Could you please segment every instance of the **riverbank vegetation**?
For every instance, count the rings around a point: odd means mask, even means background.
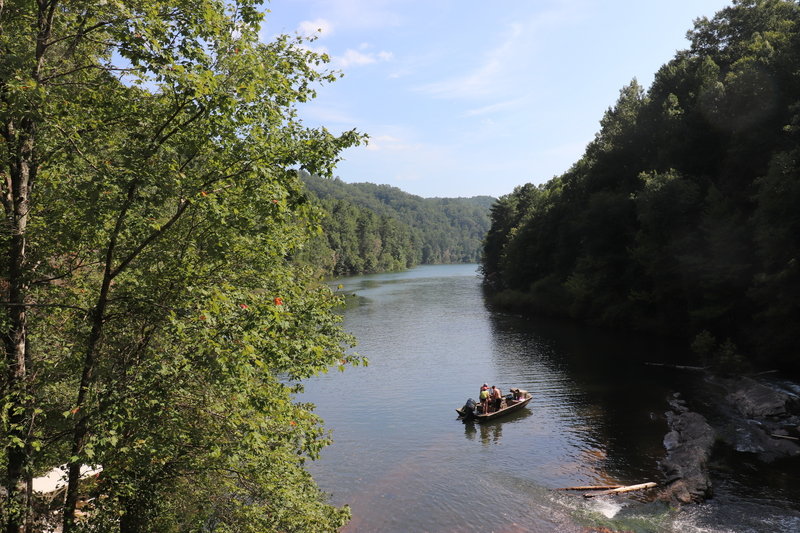
[[[601,119],[599,131],[582,156],[567,172],[540,186],[522,185],[492,205],[492,225],[485,242],[482,261],[485,278],[499,304],[540,313],[567,316],[610,327],[639,329],[684,339],[704,361],[728,370],[770,365],[799,371],[798,343],[793,326],[800,322],[800,99],[800,5],[787,0],[736,0],[711,19],[698,19],[688,36],[692,44],[661,68],[647,91],[634,80],[622,89],[618,100]]]
[[[4,531],[38,531],[60,521],[64,531],[169,532],[196,531],[335,531],[348,520],[349,509],[330,506],[302,465],[329,441],[311,406],[292,402],[296,380],[360,359],[343,351],[352,341],[338,326],[337,298],[304,268],[288,260],[309,239],[316,215],[295,169],[330,177],[338,152],[362,140],[355,131],[333,136],[326,129],[305,129],[295,117],[295,106],[314,97],[315,88],[337,77],[325,67],[326,58],[310,51],[304,41],[283,36],[266,45],[258,41],[262,9],[257,0],[109,1],[0,2],[0,199],[3,209],[1,287],[2,291],[2,503],[0,517]],[[31,491],[32,479],[62,464],[66,488],[45,502]],[[102,470],[96,478],[81,481],[83,464]]]
[[[423,264],[477,263],[480,259],[482,241],[489,228],[489,208],[495,199],[487,196],[468,198],[424,198],[404,192],[394,187],[369,183],[345,183],[338,179],[328,180],[303,172],[303,180],[325,213],[322,223],[322,234],[307,246],[301,258],[321,269],[327,275],[348,275],[399,270]]]

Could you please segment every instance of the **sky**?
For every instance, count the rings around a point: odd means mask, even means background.
[[[583,154],[587,144],[596,136],[603,113],[617,101],[620,90],[635,78],[648,89],[657,70],[690,44],[685,35],[698,17],[712,18],[717,11],[731,4],[731,0],[496,0],[492,2],[465,0],[271,0],[261,31],[262,40],[268,41],[280,34],[317,35],[317,39],[308,46],[331,56],[330,67],[343,72],[342,79],[319,88],[317,99],[298,107],[300,117],[308,127],[326,126],[334,134],[354,128],[370,136],[368,144],[345,150],[334,174],[344,181],[388,184],[422,197],[503,196],[524,183],[541,184],[567,171]]]

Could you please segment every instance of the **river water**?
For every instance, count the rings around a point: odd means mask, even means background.
[[[357,352],[369,358],[369,366],[328,373],[308,381],[301,399],[315,403],[335,441],[309,469],[335,505],[350,504],[354,517],[343,532],[583,532],[602,530],[646,532],[800,532],[800,494],[793,488],[797,476],[783,467],[774,472],[739,456],[713,466],[715,497],[706,504],[673,509],[659,503],[648,503],[642,494],[585,499],[580,492],[556,491],[560,487],[619,483],[630,484],[661,480],[657,462],[662,456],[668,395],[691,387],[691,376],[642,363],[669,359],[675,349],[656,339],[591,329],[576,325],[521,317],[491,310],[485,305],[475,265],[422,266],[406,272],[355,277],[339,280],[348,299],[344,327],[358,338]],[[483,382],[507,392],[511,386],[532,391],[533,399],[526,409],[495,422],[480,424],[459,421],[455,412],[469,397],[476,398]]]

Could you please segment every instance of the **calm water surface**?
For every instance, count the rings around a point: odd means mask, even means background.
[[[556,322],[533,320],[493,311],[485,306],[475,265],[424,266],[406,272],[340,279],[351,305],[345,312],[345,328],[359,339],[358,353],[369,358],[370,366],[330,373],[308,381],[301,400],[315,403],[335,441],[309,469],[323,490],[330,493],[334,503],[351,505],[354,517],[344,532],[585,532],[601,526],[621,531],[651,532],[800,532],[800,506],[792,489],[754,489],[752,477],[724,474],[715,481],[717,496],[710,503],[678,511],[636,500],[642,496],[585,499],[578,493],[552,490],[561,486],[619,483],[629,484],[661,480],[656,462],[662,457],[667,395],[688,386],[685,375],[669,373],[660,368],[641,365],[642,360],[663,360],[670,348],[651,338],[635,338]],[[526,409],[494,423],[477,424],[458,421],[455,411],[485,383],[499,386],[504,393],[516,386],[532,391],[534,398]]]

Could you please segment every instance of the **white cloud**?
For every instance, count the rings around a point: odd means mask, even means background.
[[[298,44],[296,43],[292,43],[293,47],[299,50],[303,50],[308,51],[321,55],[326,54],[330,55],[328,48],[324,46],[311,46],[307,44],[303,43]]]
[[[415,150],[422,148],[422,144],[414,144],[408,143],[397,137],[390,135],[379,135],[375,136],[371,136],[367,145],[366,149],[370,151],[394,151],[392,152]]]
[[[306,37],[312,37],[317,36],[321,38],[329,36],[333,33],[333,25],[329,20],[322,18],[318,18],[313,20],[308,20],[300,22],[297,29],[297,33]]]
[[[342,67],[361,66],[377,62],[373,54],[364,54],[366,53],[351,49],[347,49],[343,55],[335,57],[335,61],[337,65]]]
[[[359,48],[362,50],[347,49],[344,54],[333,58],[333,64],[338,67],[343,68],[354,66],[362,66],[375,63],[391,61],[393,58],[393,54],[387,51],[373,52],[367,52],[363,51],[368,45],[363,44]]]
[[[505,88],[510,71],[510,64],[515,50],[520,47],[519,41],[523,33],[523,26],[517,23],[511,25],[509,33],[505,40],[486,54],[483,63],[467,74],[420,87],[420,90],[437,97],[479,97],[497,94],[499,88]]]
[[[555,8],[549,11],[539,12],[529,19],[512,23],[506,26],[501,39],[491,48],[484,53],[482,61],[466,73],[436,82],[419,86],[417,90],[438,98],[452,98],[475,99],[501,96],[517,90],[531,74],[530,69],[539,52],[545,44],[546,34],[566,24],[573,24],[577,18],[576,11],[579,3],[567,2],[559,2]]]

